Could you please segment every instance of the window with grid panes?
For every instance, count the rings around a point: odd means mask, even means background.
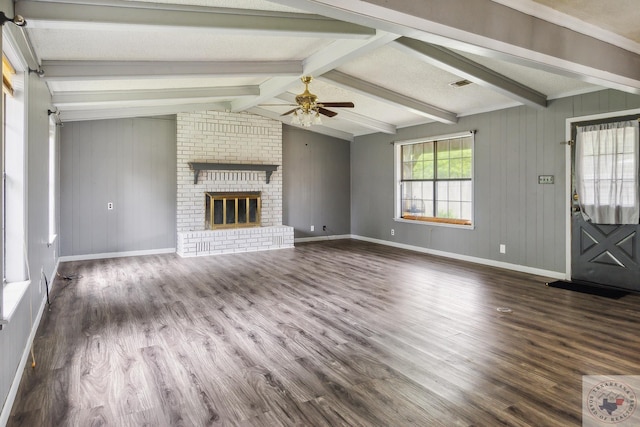
[[[466,226],[473,226],[473,133],[420,141],[413,141],[398,144],[399,154],[399,204],[398,210],[400,219]]]

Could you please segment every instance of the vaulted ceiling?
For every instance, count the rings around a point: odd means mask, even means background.
[[[281,116],[304,88],[299,79],[303,75],[315,76],[309,88],[322,101],[354,101],[355,109],[334,108],[338,115],[308,129],[351,141],[356,136],[378,132],[393,134],[398,128],[432,122],[454,123],[462,116],[524,104],[542,110],[552,99],[609,88],[640,94],[640,33],[636,0],[562,0],[394,0],[166,0],[156,1],[92,0],[17,0],[14,10],[27,20],[23,42],[30,45],[32,53],[27,65],[42,72],[62,121],[70,121],[171,114],[183,111],[205,110],[246,111],[289,123],[292,116]],[[472,83],[458,87],[451,84],[463,80]]]

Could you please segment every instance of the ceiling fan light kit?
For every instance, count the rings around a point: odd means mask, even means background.
[[[318,97],[314,94],[310,92],[308,87],[313,78],[310,76],[303,76],[301,80],[305,86],[305,91],[295,97],[296,103],[292,105],[298,107],[283,114],[283,115],[293,114],[291,121],[291,125],[300,125],[304,127],[309,127],[312,125],[322,125],[321,114],[331,118],[338,114],[323,107],[354,108],[353,102],[318,102]]]

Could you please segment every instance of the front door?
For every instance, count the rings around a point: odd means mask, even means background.
[[[575,142],[572,149],[572,196],[571,269],[571,277],[573,281],[587,282],[640,292],[640,224],[598,224],[584,215],[580,204],[577,200],[587,196],[579,193],[577,183],[581,173],[594,173],[594,171],[585,172],[579,167],[577,171],[575,166],[576,160],[577,144],[581,143],[580,138],[576,138],[576,124],[572,124],[572,138]],[[635,155],[635,161],[639,162],[637,149]],[[621,121],[628,118],[616,118],[615,121]],[[636,115],[632,120],[638,120]],[[596,181],[601,179],[596,175]],[[579,126],[588,124],[580,123]]]

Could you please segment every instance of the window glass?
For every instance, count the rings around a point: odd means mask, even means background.
[[[473,134],[427,141],[420,141],[400,144],[399,164],[396,166],[400,168],[399,198],[398,202],[400,213],[399,218],[429,222],[471,226],[473,217]]]

